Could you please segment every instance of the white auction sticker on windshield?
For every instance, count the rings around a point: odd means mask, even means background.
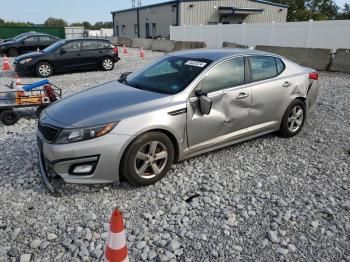
[[[184,64],[187,65],[199,67],[203,67],[206,66],[207,63],[198,61],[189,60]]]

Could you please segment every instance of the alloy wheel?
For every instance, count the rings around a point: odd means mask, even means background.
[[[50,66],[49,66],[45,64],[44,64],[39,67],[39,71],[40,75],[44,76],[45,77],[49,76],[51,74],[51,70]]]
[[[288,130],[292,133],[293,133],[297,131],[301,128],[303,122],[304,114],[302,107],[298,105],[297,105],[293,107],[288,118],[288,122],[287,120],[288,126]]]
[[[103,61],[103,65],[104,69],[108,70],[112,69],[113,65],[113,63],[110,59],[106,59]]]
[[[145,179],[149,179],[153,178],[161,173],[164,169],[167,163],[168,158],[168,154],[167,150],[165,146],[162,142],[158,141],[151,141],[141,147],[139,151],[137,152],[134,163],[134,167],[136,172],[140,177]]]

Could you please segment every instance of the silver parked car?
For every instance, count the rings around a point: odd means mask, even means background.
[[[318,74],[315,70],[300,66],[278,55],[244,49],[199,49],[176,52],[166,55],[138,71],[130,74],[126,73],[122,75],[119,81],[113,81],[83,91],[68,97],[50,106],[42,113],[38,125],[39,160],[43,179],[50,190],[54,190],[48,179],[48,174],[53,172],[69,183],[110,183],[118,181],[122,177],[132,184],[141,185],[149,185],[164,177],[173,163],[212,150],[276,131],[283,137],[290,137],[299,133],[303,126],[307,114],[314,108],[318,91]]]

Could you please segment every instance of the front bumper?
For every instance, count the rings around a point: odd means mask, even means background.
[[[21,75],[35,75],[35,66],[31,64],[22,64],[15,61],[13,64],[14,70],[17,73]]]
[[[66,183],[89,184],[112,183],[119,181],[119,164],[123,153],[130,139],[130,136],[122,135],[118,135],[111,133],[102,137],[80,142],[68,144],[53,144],[45,142],[40,136],[38,136],[39,158],[40,172],[44,183],[46,185],[50,192],[54,192],[54,188],[50,182],[48,174],[51,171],[61,177]],[[93,163],[94,167],[89,174],[72,174],[72,167],[85,164],[87,163]]]

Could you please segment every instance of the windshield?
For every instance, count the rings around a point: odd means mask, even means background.
[[[52,52],[58,49],[65,44],[65,41],[59,41],[55,43],[42,50],[43,52],[48,53]]]
[[[212,61],[207,59],[194,59],[176,56],[166,56],[157,61],[144,69],[131,75],[126,79],[125,83],[130,86],[149,91],[168,94],[175,94],[180,92],[186,88]]]

